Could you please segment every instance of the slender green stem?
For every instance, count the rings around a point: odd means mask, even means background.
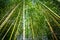
[[[25,0],[23,0],[23,40],[25,40],[25,19],[26,21],[25,16]]]
[[[16,7],[17,9],[20,4],[21,3],[19,3],[10,13],[0,26],[0,31],[1,29],[6,23],[13,13],[16,9]]]

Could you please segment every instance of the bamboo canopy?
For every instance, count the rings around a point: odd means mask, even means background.
[[[60,1],[58,0],[0,0],[0,40],[60,40]]]

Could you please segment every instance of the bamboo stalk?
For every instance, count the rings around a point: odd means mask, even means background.
[[[45,13],[44,15],[47,23],[50,29],[50,30],[52,33],[55,39],[58,40],[58,38],[57,38],[55,33],[54,32],[52,27],[49,22],[49,17],[48,13],[46,13],[45,14],[46,11],[43,12]]]
[[[55,33],[54,33],[53,29],[47,19],[46,18],[47,24],[48,24],[51,31],[55,39],[58,40],[58,38],[57,38]]]
[[[46,11],[42,11],[46,13],[47,18],[48,16],[47,15],[49,15],[54,21],[57,25],[59,28],[60,26],[60,25],[56,20],[49,12],[48,10],[44,9]],[[52,14],[53,14],[53,13],[52,12]]]
[[[13,13],[16,9],[16,7],[17,9],[20,4],[21,3],[19,3],[10,13],[0,26],[0,31],[1,29],[6,23]]]
[[[33,39],[34,40],[34,34],[33,25],[33,21],[31,16],[31,27]]]
[[[25,40],[25,20],[26,22],[25,15],[25,0],[23,0],[23,40]]]
[[[6,13],[0,21],[0,24],[4,19],[5,21],[5,19],[9,14],[14,7],[14,4],[11,9]]]
[[[14,23],[14,21],[10,26],[9,28],[3,37],[2,40],[4,40],[5,37],[10,30],[12,26]]]
[[[21,19],[18,24],[17,30],[15,35],[14,40],[16,39],[18,33],[18,29],[20,26]],[[19,12],[20,14],[20,11]]]
[[[13,28],[11,35],[9,39],[10,40],[11,40],[13,34],[17,24],[20,13],[18,13],[18,15],[16,19],[16,21]]]
[[[53,11],[43,3],[40,1],[39,2],[41,5],[42,3],[42,6],[46,7],[48,10],[52,12],[52,14],[53,14],[59,18],[60,20],[60,16]]]

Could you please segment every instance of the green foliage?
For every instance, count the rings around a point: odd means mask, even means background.
[[[24,37],[23,32],[25,31],[25,36],[26,40],[60,40],[59,36],[60,34],[60,7],[59,9],[60,5],[60,2],[57,0],[0,0],[0,40],[17,40],[18,35],[20,39],[21,40],[23,39],[22,34]],[[25,26],[25,30],[24,29]]]

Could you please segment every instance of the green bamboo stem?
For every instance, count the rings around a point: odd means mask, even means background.
[[[60,26],[60,25],[56,20],[49,12],[48,10],[46,11],[42,11],[46,13],[46,17],[48,14],[54,21],[57,25],[59,28]],[[44,10],[46,10],[45,8]]]
[[[30,23],[31,27],[30,27],[32,31],[33,40],[34,40],[34,34],[33,23],[32,24],[33,21],[31,17],[31,25]]]
[[[16,19],[16,22],[15,23],[11,34],[9,40],[11,40],[13,34],[17,24],[20,13],[18,13],[18,15]]]
[[[0,36],[2,32],[3,34],[4,29],[5,30],[8,25],[6,24],[4,28],[3,29],[3,30],[0,30],[1,31]]]
[[[2,38],[2,40],[4,40],[5,37],[10,30],[13,25],[15,21],[10,25],[10,26],[8,30],[7,30],[5,34]]]
[[[15,7],[13,5],[12,7],[3,17],[0,21],[0,23],[8,16],[10,11]]]
[[[17,7],[21,4],[19,3],[10,13],[3,22],[0,26],[0,31],[1,29],[6,23],[13,13],[16,9],[17,8],[19,8]]]
[[[52,12],[52,14],[53,14],[60,19],[60,16],[53,11],[48,7],[40,1],[39,2],[41,5],[42,3],[42,6],[46,7],[48,10]]]
[[[1,32],[0,33],[0,37],[2,34],[5,30],[7,26],[7,23],[4,28],[5,29],[0,30]]]
[[[57,38],[55,33],[54,33],[53,29],[50,24],[48,20],[46,18],[47,24],[48,24],[51,31],[55,39],[58,40],[58,38]]]
[[[21,19],[18,24],[17,30],[15,36],[14,35],[14,40],[16,39],[18,33],[18,29],[20,26]],[[20,11],[19,12],[20,14]]]
[[[23,40],[25,40],[25,26],[26,28],[25,24],[26,26],[25,20],[26,22],[25,16],[26,18],[25,11],[25,6],[26,8],[25,4],[25,0],[23,0]]]
[[[55,33],[54,33],[53,29],[50,24],[49,21],[49,15],[46,13],[45,12],[44,10],[44,12],[45,14],[44,14],[46,21],[50,29],[50,30],[52,33],[55,39],[58,40],[58,38],[57,38]]]
[[[58,25],[56,26],[60,27],[60,24],[56,21],[52,15],[49,16],[54,20],[54,22]]]

